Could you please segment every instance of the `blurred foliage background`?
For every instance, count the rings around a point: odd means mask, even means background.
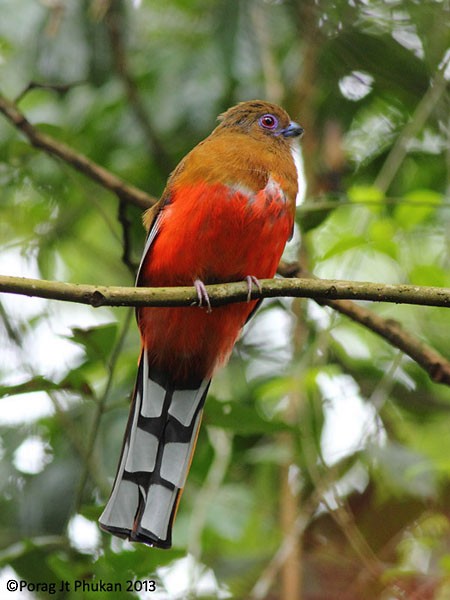
[[[236,598],[285,600],[450,599],[450,393],[401,352],[360,325],[312,301],[267,300],[237,346],[231,363],[216,377],[206,407],[204,423],[174,532],[174,549],[163,551],[126,543],[99,532],[96,521],[108,496],[118,458],[136,369],[139,343],[132,310],[99,309],[6,295],[1,298],[0,501],[1,595],[10,576],[33,582],[70,580],[123,582],[122,598]],[[304,128],[303,157],[308,186],[304,203],[298,208],[297,232],[285,255],[321,277],[449,286],[450,101],[450,6],[448,0],[127,0],[0,0],[0,92],[15,100],[33,124],[156,197],[179,159],[212,130],[217,114],[239,101],[258,97],[281,103]],[[29,145],[3,117],[0,121],[0,273],[77,282],[131,286],[145,236],[138,208],[120,205],[113,194]],[[436,307],[364,305],[385,318],[398,320],[417,340],[448,356],[449,313]],[[127,580],[157,580],[157,592],[124,589]],[[63,592],[51,597],[110,599],[111,592]],[[49,597],[31,589],[19,598]]]

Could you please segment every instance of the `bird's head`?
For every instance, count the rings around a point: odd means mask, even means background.
[[[303,133],[303,128],[298,124],[291,120],[287,112],[278,105],[259,100],[253,100],[239,103],[219,116],[220,124],[214,132],[220,133],[226,129],[249,134],[253,136],[267,140],[267,137],[277,139],[284,140],[288,142],[293,138],[300,137]]]

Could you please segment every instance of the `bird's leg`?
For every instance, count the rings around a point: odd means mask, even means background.
[[[204,283],[199,279],[194,280],[194,286],[196,290],[198,298],[198,306],[200,307],[205,306],[207,314],[212,312],[212,311],[209,297]]]
[[[247,302],[250,302],[251,298],[252,289],[253,283],[261,294],[262,291],[262,287],[260,282],[256,276],[251,275],[247,275],[245,279],[245,280],[247,284],[248,291],[247,298]]]

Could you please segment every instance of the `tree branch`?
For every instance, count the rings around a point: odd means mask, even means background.
[[[393,319],[385,319],[366,309],[348,300],[341,300],[337,301],[328,301],[324,303],[340,313],[345,315],[355,321],[382,337],[392,345],[401,350],[421,366],[429,375],[431,379],[437,383],[442,383],[450,386],[450,362],[444,358],[441,354],[404,330],[399,322]]]
[[[350,300],[322,300],[314,298],[317,303],[323,306],[327,306],[369,329],[409,356],[426,371],[432,380],[438,383],[450,385],[450,362],[438,352],[404,330],[399,322],[393,319],[386,319],[377,315],[363,306],[358,305]],[[282,261],[279,266],[278,272],[285,277],[297,277],[301,270],[298,263],[286,263]]]
[[[292,278],[290,279],[269,279],[261,280],[261,291],[253,289],[251,297],[255,299],[282,296],[312,298],[320,304],[325,304],[370,329],[404,352],[425,369],[434,381],[450,385],[450,362],[437,352],[403,330],[400,324],[395,320],[382,318],[363,307],[342,299],[365,300],[380,302],[402,303],[431,306],[450,307],[450,288],[401,285],[385,285],[374,283],[326,280],[320,280],[312,278]],[[94,307],[105,306],[183,306],[196,305],[199,301],[194,287],[162,288],[111,287],[74,284],[7,276],[0,276],[0,293],[10,293],[87,304]],[[218,306],[233,302],[242,302],[247,300],[248,289],[245,282],[223,284],[207,285],[211,306]],[[282,270],[288,271],[290,265],[282,265]]]
[[[347,299],[441,307],[450,307],[450,288],[443,288],[426,286],[399,285],[307,278],[293,278],[289,279],[260,279],[261,291],[253,289],[251,295],[252,299],[280,297],[301,297],[327,301],[341,299]],[[188,306],[197,303],[198,299],[194,286],[143,288],[145,287],[100,286],[59,282],[0,275],[0,292],[17,294],[87,304],[97,307],[102,306]],[[247,301],[248,288],[245,282],[206,285],[212,307],[235,302]]]
[[[73,168],[117,195],[119,199],[133,204],[142,209],[148,208],[155,203],[156,199],[137,188],[127,183],[101,166],[59,141],[48,135],[41,132],[32,125],[14,103],[8,100],[0,92],[0,111],[18,130],[22,132],[33,146],[43,150],[48,154],[62,160]]]

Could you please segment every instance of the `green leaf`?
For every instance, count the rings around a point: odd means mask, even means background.
[[[372,242],[372,248],[381,252],[393,258],[396,258],[398,254],[397,244],[394,238],[396,231],[396,229],[391,219],[384,218],[386,219],[377,219],[372,222],[369,227],[368,232]]]
[[[84,329],[76,327],[72,328],[72,335],[66,337],[70,340],[80,345],[84,348],[87,357],[89,361],[99,361],[106,363],[110,352],[114,344],[118,327],[117,323],[110,323]]]
[[[410,229],[422,223],[435,212],[436,208],[442,203],[442,195],[435,191],[428,189],[418,189],[407,194],[403,197],[403,201],[396,206],[394,212],[394,216],[399,225],[405,229]]]
[[[349,188],[347,192],[347,195],[350,201],[354,203],[367,205],[369,208],[378,210],[384,200],[384,195],[382,191],[373,186],[356,185]]]
[[[90,379],[92,378],[91,374],[92,370],[92,363],[88,360],[84,362],[84,363],[69,371],[61,382],[59,387],[79,392],[86,396],[93,396],[93,390]],[[108,353],[105,349],[105,357]]]
[[[325,260],[333,256],[341,254],[353,249],[362,247],[367,245],[367,239],[363,236],[353,236],[349,235],[344,237],[338,241],[323,255],[322,260]]]
[[[50,536],[46,538],[37,538],[36,543],[33,538],[25,540],[22,545],[22,552],[9,561],[9,565],[16,571],[20,579],[24,579],[30,582],[46,582],[50,583],[55,581],[55,574],[48,562],[49,557],[56,556],[59,552],[63,551],[63,540]],[[49,598],[53,596],[44,594],[37,596],[41,598]]]
[[[241,435],[251,435],[265,433],[273,433],[279,431],[289,430],[291,428],[286,424],[279,421],[269,421],[261,417],[256,408],[240,404],[237,402],[223,402],[219,401],[214,398],[208,398],[207,404],[205,410],[205,421],[207,424],[231,430],[235,433]]]
[[[410,282],[415,285],[446,287],[450,285],[450,276],[448,271],[437,265],[429,264],[420,265],[420,264],[412,268],[409,273]]]
[[[129,578],[143,578],[153,574],[160,568],[171,563],[175,560],[185,556],[185,552],[172,548],[168,550],[163,550],[156,548],[152,548],[139,544],[134,544],[132,549],[124,548],[120,552],[112,551],[106,546],[103,553],[95,562],[93,566],[98,577],[102,577],[106,580],[117,580],[117,575],[120,574],[120,579],[125,580]],[[105,540],[111,541],[111,536],[104,535]]]

